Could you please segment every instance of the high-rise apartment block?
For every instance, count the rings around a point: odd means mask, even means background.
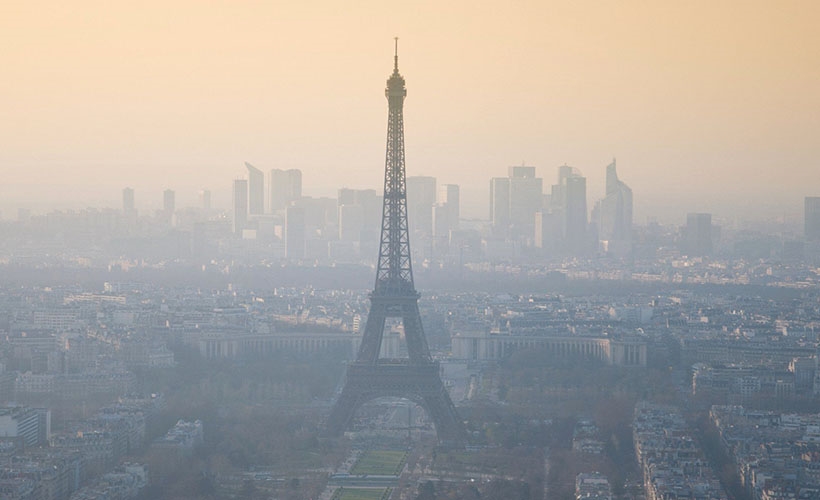
[[[807,240],[820,240],[820,197],[806,197],[804,201],[804,235]]]
[[[245,165],[248,171],[248,213],[251,215],[263,215],[265,203],[264,196],[264,176],[263,172],[246,161]]]

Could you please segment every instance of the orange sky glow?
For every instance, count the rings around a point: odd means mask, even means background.
[[[121,188],[134,186],[139,207],[159,206],[163,188],[176,189],[180,206],[194,204],[200,188],[212,189],[216,202],[227,207],[231,180],[244,174],[244,160],[262,168],[301,168],[306,195],[333,196],[339,186],[380,188],[383,170],[387,107],[382,88],[392,68],[393,36],[399,36],[400,69],[407,81],[405,124],[408,175],[435,175],[440,182],[461,184],[466,216],[485,217],[489,177],[505,175],[508,164],[534,164],[547,185],[554,183],[556,167],[565,163],[580,169],[588,178],[590,206],[602,194],[605,165],[617,156],[620,177],[634,189],[637,224],[662,212],[710,211],[727,216],[751,206],[779,212],[798,211],[804,196],[820,193],[820,1],[696,1],[680,2],[604,1],[551,2],[531,1],[490,2],[457,0],[452,2],[247,2],[243,1],[47,2],[6,2],[0,5],[0,203],[5,218],[15,206],[118,205]]]

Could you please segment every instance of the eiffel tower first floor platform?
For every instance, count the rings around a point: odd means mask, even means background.
[[[341,435],[349,426],[356,411],[366,402],[383,397],[393,397],[407,399],[421,406],[428,414],[434,423],[438,439],[441,443],[453,445],[464,445],[465,436],[462,424],[447,391],[442,382],[439,373],[439,364],[435,362],[421,364],[411,363],[407,360],[381,360],[376,363],[355,362],[348,365],[345,384],[341,394],[335,404],[327,422],[326,433],[331,436]]]

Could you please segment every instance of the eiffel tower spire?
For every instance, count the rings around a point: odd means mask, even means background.
[[[356,361],[348,365],[344,387],[328,419],[327,432],[337,436],[347,428],[356,410],[367,401],[381,397],[399,397],[408,399],[422,406],[434,422],[439,439],[451,443],[463,442],[463,431],[454,406],[439,376],[439,363],[432,361],[424,333],[418,306],[419,295],[414,288],[407,217],[406,182],[403,119],[403,105],[406,94],[405,81],[398,69],[397,38],[393,72],[387,81],[385,95],[388,101],[388,121],[381,234],[375,286],[370,296],[371,306]],[[408,353],[408,359],[383,359],[379,357],[385,324],[387,317],[402,318]]]

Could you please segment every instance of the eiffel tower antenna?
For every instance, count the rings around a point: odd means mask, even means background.
[[[395,36],[394,41],[395,41],[394,62],[394,72],[398,72],[398,42],[399,38]]]
[[[463,443],[464,433],[455,408],[439,375],[439,364],[432,360],[424,333],[418,306],[419,295],[414,288],[408,227],[403,119],[403,104],[407,93],[404,79],[398,71],[397,38],[395,38],[394,69],[387,82],[385,93],[388,103],[388,120],[381,233],[375,285],[370,297],[371,305],[356,361],[348,365],[344,387],[329,416],[326,430],[329,435],[339,435],[348,427],[357,409],[366,402],[381,397],[394,397],[405,398],[422,406],[433,421],[440,441],[454,444]],[[385,322],[388,317],[402,319],[408,353],[407,359],[382,359],[380,354]]]

